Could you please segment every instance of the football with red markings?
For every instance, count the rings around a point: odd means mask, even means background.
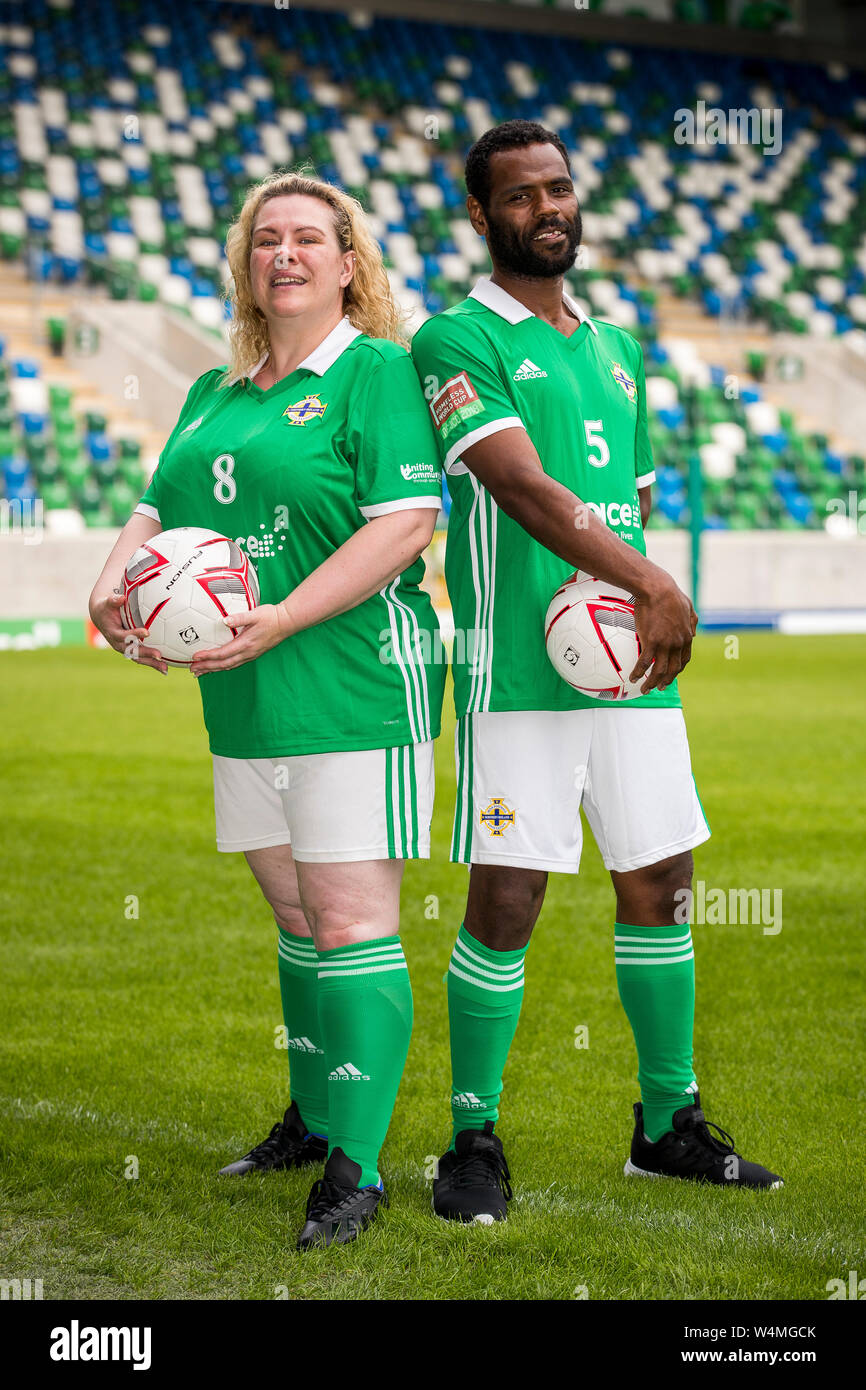
[[[622,701],[638,698],[643,680],[631,683],[629,676],[640,656],[640,644],[635,631],[634,598],[625,590],[579,571],[555,592],[548,608],[545,621],[545,640],[548,657],[559,675],[574,688],[597,699]]]
[[[183,527],[163,531],[135,551],[127,563],[124,576],[122,619],[127,629],[144,628],[148,633],[148,641],[171,665],[188,666],[199,652],[225,645],[236,633],[222,619],[254,609],[259,603],[259,585],[254,565],[236,542],[207,528]]]

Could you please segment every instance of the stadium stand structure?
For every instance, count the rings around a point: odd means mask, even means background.
[[[12,505],[40,499],[52,533],[75,534],[87,526],[119,526],[126,520],[153,468],[165,436],[125,410],[114,396],[79,371],[64,351],[69,298],[55,292],[43,298],[36,314],[28,288],[7,271],[0,270],[0,318],[4,327],[0,345],[0,497]]]
[[[784,0],[583,0],[577,5],[574,0],[504,0],[515,7],[567,10],[584,9],[604,15],[693,24],[730,24],[761,32],[770,32],[793,23],[795,19],[794,8]]]
[[[480,132],[511,116],[537,118],[559,132],[570,152],[583,209],[588,262],[570,277],[570,288],[593,314],[628,327],[643,343],[658,481],[655,526],[679,527],[689,522],[687,471],[697,456],[703,477],[705,525],[711,529],[822,528],[830,498],[862,486],[866,464],[853,437],[832,438],[829,418],[808,424],[761,383],[773,330],[842,345],[866,359],[866,78],[841,68],[715,56],[710,83],[704,54],[542,38],[346,14],[215,4],[172,7],[163,0],[84,0],[75,4],[34,0],[25,7],[0,2],[0,256],[26,264],[34,282],[182,312],[220,341],[225,328],[223,241],[233,213],[249,181],[305,160],[356,195],[368,209],[396,290],[417,323],[462,298],[487,264],[485,249],[465,219],[461,156]],[[42,496],[49,511],[75,509],[93,526],[122,520],[143,471],[132,439],[107,440],[103,409],[76,408],[65,387],[47,391],[30,359],[9,334],[0,346],[0,470],[7,499]],[[700,103],[724,113],[762,109],[784,112],[784,140],[776,155],[752,143],[675,142],[675,115]],[[701,324],[726,321],[747,350],[734,391],[726,389],[732,366],[701,355],[699,337],[666,332],[679,303]]]

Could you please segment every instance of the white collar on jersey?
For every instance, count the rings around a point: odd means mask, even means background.
[[[311,371],[320,377],[330,368],[345,349],[362,332],[351,323],[348,317],[344,316],[336,326],[308,356],[293,371],[304,369]],[[236,373],[230,378],[229,385],[233,385],[245,376],[250,379],[256,376],[267,360],[270,354],[266,352],[257,363],[246,374]]]
[[[469,295],[512,324],[516,324],[528,318],[536,317],[531,310],[491,281],[488,277],[481,277]],[[563,290],[563,300],[569,310],[582,322],[587,322],[592,332],[597,335],[597,328],[590,318],[586,315],[574,299]]]

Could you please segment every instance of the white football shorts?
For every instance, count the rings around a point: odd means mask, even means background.
[[[213,755],[217,850],[235,852],[291,843],[294,858],[303,862],[345,862],[385,859],[429,858],[434,785],[433,745],[431,741],[384,749],[321,753],[280,758],[239,759]]]
[[[628,872],[660,861],[703,843],[711,836],[693,779],[684,718],[681,710],[618,707],[559,712],[543,711],[483,712],[460,717],[456,729],[457,793],[451,860],[468,864],[497,864],[577,874],[583,840],[580,812],[582,806],[607,870]]]

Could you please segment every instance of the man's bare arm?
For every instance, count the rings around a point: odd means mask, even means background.
[[[532,537],[573,566],[634,593],[636,628],[642,651],[630,679],[639,680],[653,667],[642,688],[643,692],[668,686],[689,661],[697,619],[691,603],[669,574],[616,536],[575,494],[546,474],[536,451],[524,429],[509,427],[470,446],[461,456],[467,467],[489,491],[499,507],[521,525]]]

